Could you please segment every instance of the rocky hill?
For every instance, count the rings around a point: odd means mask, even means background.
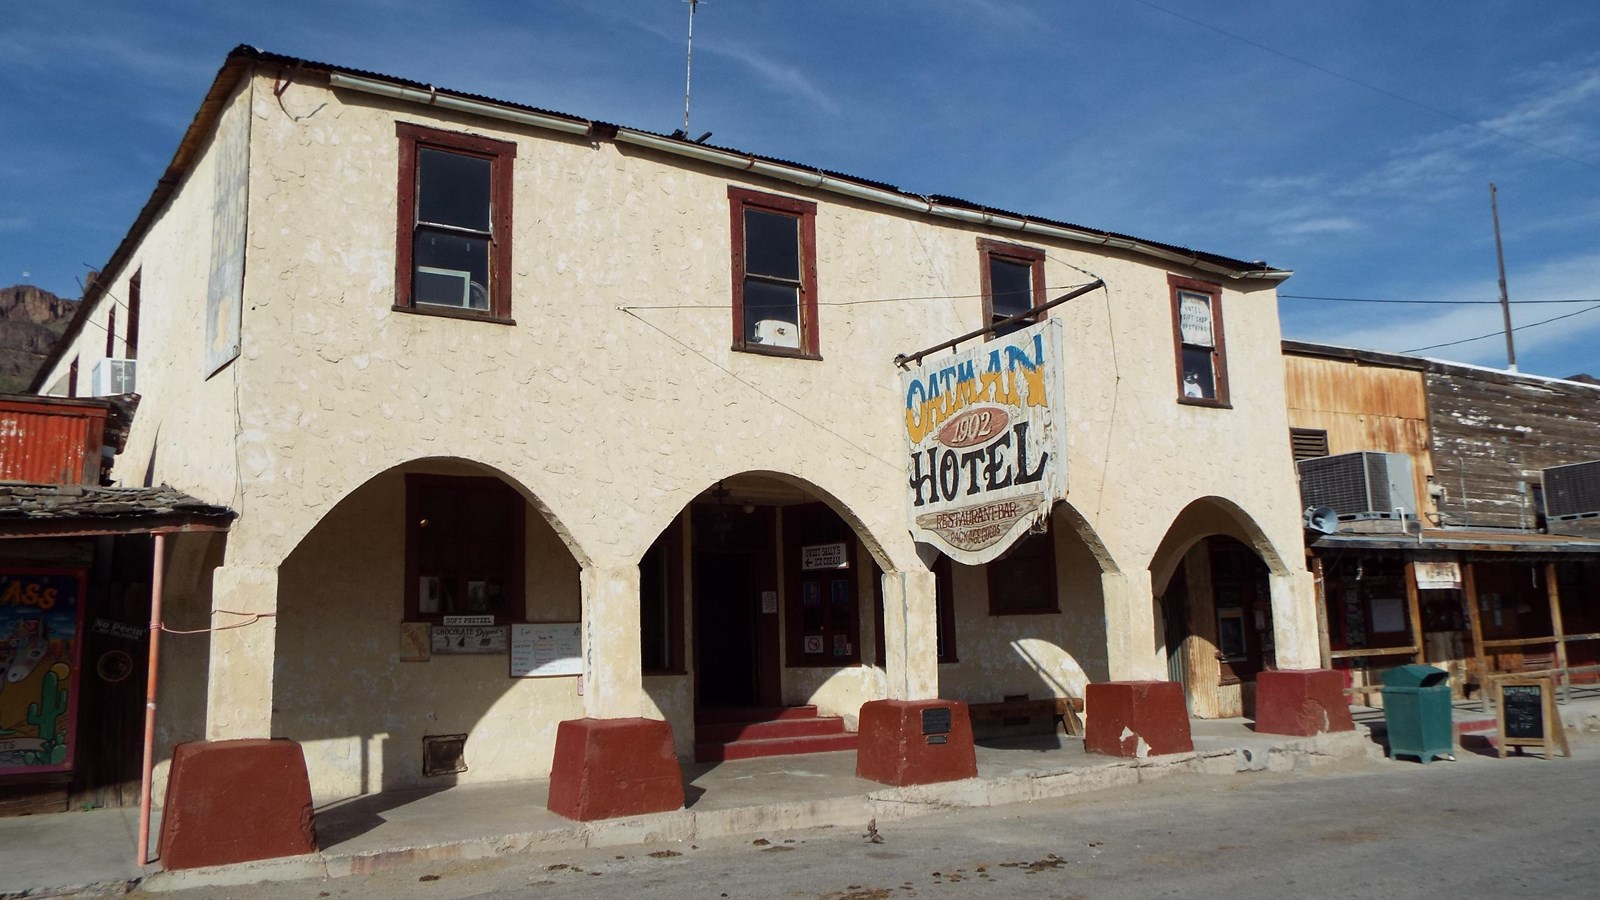
[[[64,299],[31,284],[0,288],[0,392],[17,392],[25,390],[39,366],[76,311],[77,301]]]

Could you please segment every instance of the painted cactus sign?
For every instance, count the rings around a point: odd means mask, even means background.
[[[81,570],[37,569],[33,570],[0,570],[0,775],[71,770],[73,754],[85,575]]]
[[[1064,403],[1061,363],[1062,325],[1058,319],[1051,319],[955,354],[928,361],[903,373],[911,528],[915,539],[934,545],[951,558],[968,565],[987,563],[1002,554],[1027,530],[1048,515],[1051,505],[1066,493]]]

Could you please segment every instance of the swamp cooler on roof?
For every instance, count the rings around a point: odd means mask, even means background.
[[[1416,515],[1416,510],[1410,457],[1405,454],[1363,451],[1302,460],[1297,465],[1300,474],[1302,502],[1305,507],[1332,507],[1340,520],[1389,519]]]
[[[1543,472],[1544,500],[1547,518],[1553,520],[1567,520],[1600,517],[1600,460],[1545,468]]]

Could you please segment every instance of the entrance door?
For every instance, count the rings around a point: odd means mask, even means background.
[[[757,636],[756,621],[759,599],[754,577],[754,555],[747,552],[722,552],[702,551],[694,554],[696,683],[698,704],[703,707],[749,707],[758,705]]]

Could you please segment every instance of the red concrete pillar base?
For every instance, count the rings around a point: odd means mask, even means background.
[[[642,718],[606,719],[586,718],[559,722],[547,806],[549,810],[570,819],[586,821],[676,810],[684,807],[682,772],[677,760],[670,726],[664,721]]]
[[[1257,675],[1256,712],[1256,731],[1263,733],[1300,736],[1309,736],[1325,732],[1354,731],[1354,725],[1343,689],[1344,678],[1340,672],[1328,669],[1264,671]]]
[[[1089,752],[1131,758],[1193,751],[1187,708],[1181,684],[1167,681],[1128,681],[1088,684],[1085,699],[1086,710],[1085,749]]]
[[[864,704],[860,711],[856,777],[896,786],[944,782],[976,777],[977,771],[971,724],[967,704],[957,701],[936,699],[920,701],[877,700]]]
[[[175,870],[313,853],[317,851],[310,786],[301,746],[290,740],[252,739],[178,744],[174,750],[161,817],[159,856],[164,869]]]

